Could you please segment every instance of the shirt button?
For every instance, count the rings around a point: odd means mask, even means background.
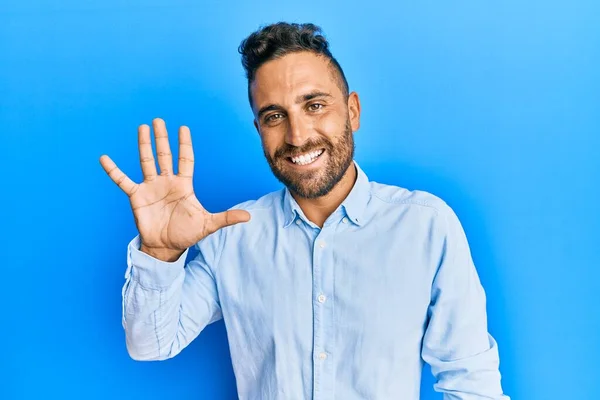
[[[295,223],[298,225],[299,225],[303,222],[299,219],[296,219]]]
[[[342,223],[346,224],[347,222],[348,224],[348,219],[349,218],[345,217],[342,219]]]
[[[319,359],[321,360],[325,360],[327,358],[327,354],[325,352],[321,352],[319,355]]]
[[[325,248],[326,244],[324,241],[320,241],[319,246],[321,248]]]
[[[326,296],[322,294],[318,296],[318,300],[320,303],[324,303],[326,300]]]

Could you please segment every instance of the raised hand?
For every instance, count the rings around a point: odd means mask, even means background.
[[[128,195],[142,243],[141,250],[157,258],[167,261],[174,261],[187,249],[203,238],[223,227],[250,220],[250,214],[243,210],[231,210],[212,214],[205,210],[195,195],[192,181],[194,165],[194,158],[190,130],[183,125],[179,130],[179,154],[178,173],[174,174],[172,157],[164,120],[157,118],[152,121],[154,132],[160,173],[157,172],[151,144],[149,125],[140,125],[138,129],[139,154],[144,181],[138,184],[134,182],[118,168],[114,162],[106,155],[100,156],[100,163],[111,179]]]

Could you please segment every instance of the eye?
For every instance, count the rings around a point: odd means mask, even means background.
[[[274,122],[282,118],[283,116],[282,114],[278,113],[277,114],[273,114],[266,117],[265,120],[267,122]]]
[[[310,105],[309,105],[308,109],[311,111],[316,111],[324,107],[324,105],[320,103],[314,103]]]

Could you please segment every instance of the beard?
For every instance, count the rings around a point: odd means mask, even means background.
[[[352,163],[355,149],[352,129],[348,118],[344,130],[335,144],[323,137],[308,141],[300,147],[285,144],[276,151],[272,158],[265,150],[265,156],[274,176],[292,192],[303,198],[314,199],[327,195],[342,178]],[[320,168],[302,172],[294,170],[289,164],[288,157],[319,150],[323,148],[326,152],[319,157],[328,156],[325,164]]]

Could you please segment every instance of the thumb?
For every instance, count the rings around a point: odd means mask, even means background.
[[[240,223],[249,221],[251,218],[250,213],[244,210],[230,210],[222,212],[211,214],[210,228],[208,229],[213,232],[224,227]]]

